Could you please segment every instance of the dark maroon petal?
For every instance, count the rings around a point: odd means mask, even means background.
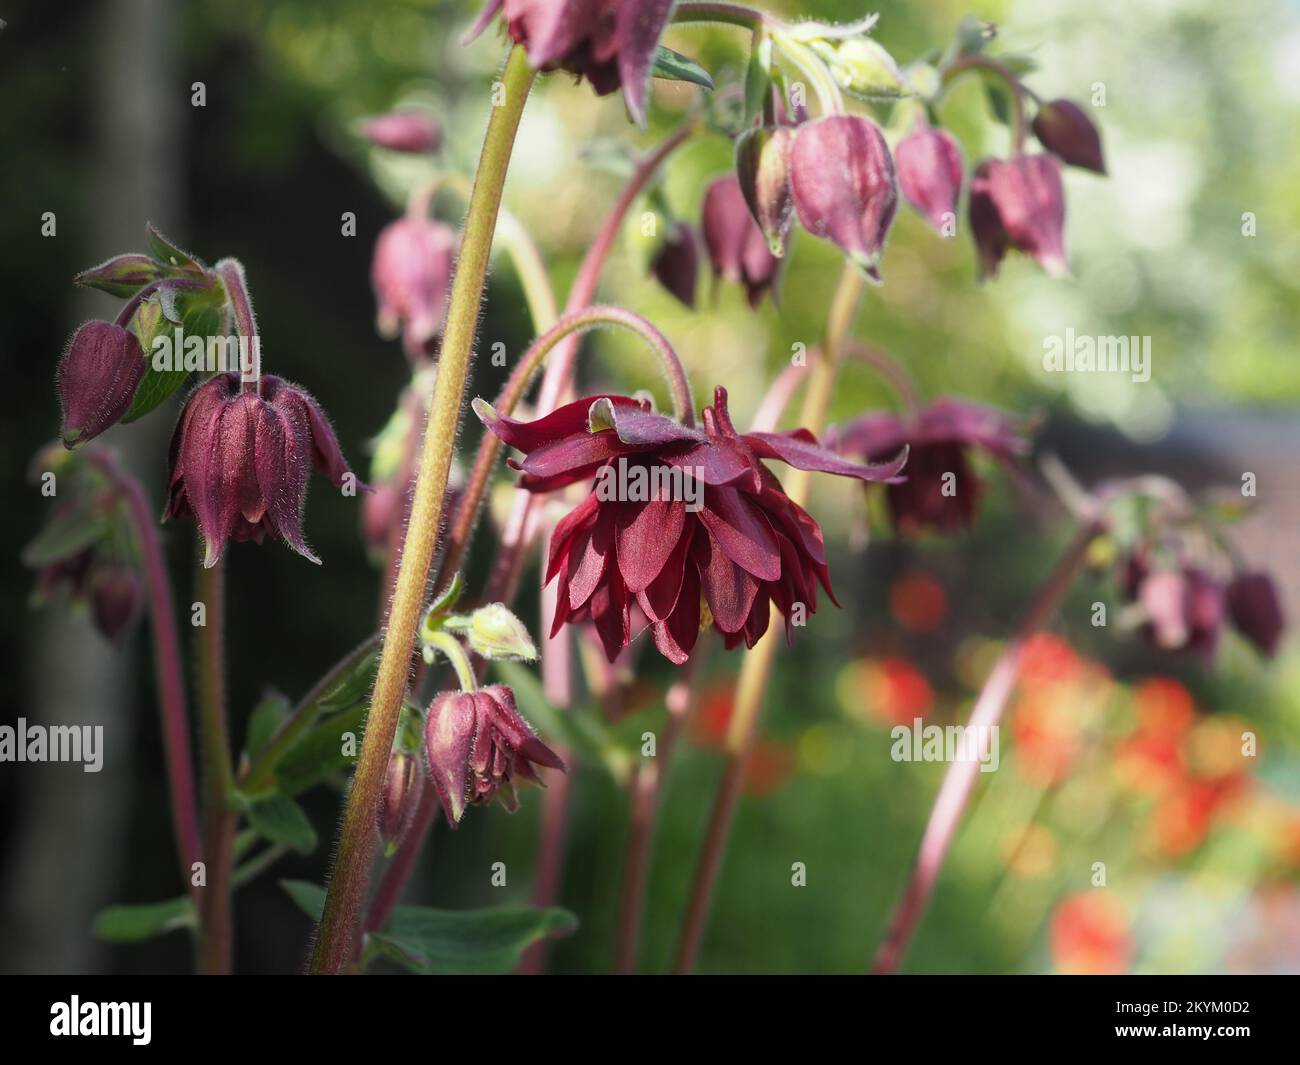
[[[302,529],[302,513],[306,490],[308,470],[301,448],[305,427],[294,423],[286,413],[265,402],[256,408],[254,465],[259,493],[279,534],[297,553],[319,565],[320,560],[306,545]]]
[[[590,528],[575,535],[567,567],[569,606],[576,610],[590,599],[608,571],[612,580],[616,576],[608,565],[614,546],[614,517],[617,504],[606,504],[600,508],[595,522]]]
[[[971,230],[979,261],[979,277],[981,281],[997,277],[1000,265],[1011,244],[993,197],[990,171],[994,160],[986,160],[977,166],[972,176],[969,194],[968,211]]]
[[[582,398],[557,408],[549,414],[530,422],[519,420],[498,414],[491,405],[481,399],[476,399],[472,405],[474,411],[487,428],[509,446],[526,453],[575,435],[589,435],[589,412],[592,404],[600,400],[607,400],[617,408],[629,407],[640,409],[638,401],[630,397],[618,395],[595,395]]]
[[[941,397],[925,408],[907,431],[907,442],[916,445],[954,441],[977,446],[1001,458],[1007,459],[1026,452],[1030,447],[1020,430],[1016,419],[998,409],[950,397]]]
[[[824,566],[827,560],[825,552],[823,535],[819,525],[806,511],[780,491],[765,487],[760,496],[760,502],[767,516],[778,524],[800,551],[814,562]]]
[[[729,488],[709,488],[705,494],[705,507],[699,514],[712,540],[716,541],[731,560],[757,578],[767,581],[777,580],[780,575],[780,554],[771,528],[761,509],[740,492]]]
[[[332,425],[314,397],[296,386],[288,386],[305,411],[310,429],[311,458],[314,469],[327,477],[337,486],[343,486],[345,477],[353,473],[342,452]]]
[[[992,160],[987,165],[988,194],[996,209],[1003,229],[1012,245],[1035,258],[1051,277],[1069,277],[1069,268],[1063,244],[1064,201],[1059,162],[1052,154],[1019,155],[1009,160]]]
[[[685,222],[678,222],[660,246],[651,263],[651,270],[654,276],[665,289],[687,307],[695,309],[699,264],[699,259],[694,230]]]
[[[526,46],[531,65],[539,69],[561,60],[577,48],[582,39],[592,32],[599,6],[596,0],[506,0],[504,14],[515,39]]]
[[[638,449],[663,447],[683,443],[699,443],[707,440],[706,435],[699,430],[687,427],[672,418],[635,407],[614,404],[606,397],[594,401],[589,412],[589,421],[594,424],[611,425],[619,440],[630,447]]]
[[[545,581],[548,585],[559,571],[567,555],[574,538],[580,530],[594,522],[600,505],[597,497],[593,492],[576,508],[557,522],[551,536]]]
[[[866,482],[888,480],[898,475],[906,463],[907,451],[905,446],[888,462],[859,464],[847,461],[838,455],[793,433],[776,433],[758,432],[746,434],[743,438],[760,457],[779,459],[798,469],[854,477]]]
[[[676,550],[681,539],[686,517],[685,503],[673,500],[657,500],[642,504],[624,504],[617,535],[617,545],[620,571],[629,591],[634,595],[644,590],[657,577]]]
[[[907,437],[905,424],[895,415],[889,412],[872,412],[838,426],[832,426],[825,434],[825,447],[844,454],[867,456],[895,453],[910,442]]]
[[[594,624],[609,661],[614,662],[623,648],[627,646],[630,638],[630,598],[615,565],[610,568],[610,577],[592,599],[591,610]]]
[[[618,4],[615,28],[615,37],[619,75],[628,110],[634,122],[640,126],[645,126],[645,105],[652,61],[675,0],[639,0],[631,3],[625,2]]]
[[[665,657],[679,665],[686,661],[698,640],[700,628],[700,612],[701,592],[699,572],[696,566],[688,560],[685,566],[680,591],[674,609],[666,621],[653,625],[653,636],[656,646]]]
[[[522,461],[510,463],[527,475],[527,487],[537,492],[585,478],[610,459],[629,452],[612,431],[569,436],[529,452]]]
[[[745,478],[752,477],[754,469],[743,451],[727,440],[716,439],[686,450],[666,453],[660,456],[661,460],[668,465],[681,468],[684,472],[707,485],[719,486],[732,484]]]
[[[739,632],[744,626],[758,590],[758,583],[752,575],[734,563],[712,535],[704,538],[707,560],[699,569],[702,588],[717,627],[724,633]],[[773,550],[778,560],[776,566],[779,572],[779,553],[773,544]]]
[[[511,745],[529,761],[554,769],[565,770],[565,765],[562,759],[538,738],[531,727],[518,711],[512,689],[502,685],[494,685],[480,690],[493,699],[499,714],[497,725],[509,733]]]
[[[473,781],[470,769],[470,762],[478,730],[479,714],[472,695],[458,692],[446,692],[437,697],[429,707],[425,728],[425,750],[427,766],[449,825],[456,826],[464,813]]]
[[[899,187],[905,199],[928,220],[934,229],[941,232],[954,221],[963,178],[963,164],[961,152],[954,138],[945,130],[929,127],[922,118],[916,130],[900,141],[895,150],[895,160]]]
[[[661,622],[669,618],[678,604],[686,571],[691,568],[688,556],[693,538],[698,535],[699,523],[695,518],[687,516],[685,527],[678,538],[672,553],[661,568],[658,574],[644,589],[636,594],[637,601],[651,623]],[[620,546],[620,560],[623,554]]]
[[[765,633],[769,626],[771,613],[769,596],[766,591],[760,588],[750,612],[743,630],[745,643],[748,648],[753,648]]]
[[[1264,572],[1243,572],[1234,577],[1227,589],[1227,601],[1233,625],[1264,654],[1271,658],[1275,655],[1286,626],[1280,598],[1275,582]]]

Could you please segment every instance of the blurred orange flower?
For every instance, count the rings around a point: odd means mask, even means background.
[[[939,583],[926,574],[915,573],[905,575],[895,580],[890,589],[890,607],[894,618],[903,629],[915,633],[930,633],[941,625],[948,612],[947,595]]]
[[[1051,919],[1050,936],[1051,952],[1056,969],[1062,973],[1091,975],[1124,973],[1131,967],[1134,953],[1134,944],[1125,910],[1121,903],[1103,890],[1093,889],[1071,895],[1058,905]]]

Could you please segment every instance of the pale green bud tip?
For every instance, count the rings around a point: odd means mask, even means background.
[[[521,621],[503,603],[493,603],[474,611],[467,632],[470,648],[483,657],[490,659],[518,659],[528,661],[536,660],[538,653],[529,633]]]

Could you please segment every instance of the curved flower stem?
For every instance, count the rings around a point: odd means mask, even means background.
[[[941,70],[941,83],[944,90],[961,74],[974,70],[990,73],[1004,81],[1010,91],[1013,109],[1011,126],[1012,138],[1012,155],[1022,153],[1026,132],[1024,101],[1025,96],[1037,99],[1010,67],[995,58],[979,54],[967,53],[958,57]]]
[[[712,896],[730,833],[778,640],[780,625],[772,624],[763,638],[745,654],[737,683],[735,704],[724,747],[726,766],[715,798],[695,874],[680,937],[675,966],[677,973],[689,973],[694,967],[711,908]],[[823,429],[844,349],[865,285],[861,272],[846,261],[829,313],[821,357],[812,368],[802,410],[801,426],[818,435]],[[811,480],[807,471],[795,470],[785,479],[788,498],[801,505],[806,502]]]
[[[204,624],[197,629],[197,701],[203,769],[205,844],[204,856],[206,880],[200,913],[199,964],[203,973],[229,973],[231,965],[231,877],[236,819],[232,804],[234,781],[229,752],[230,748],[226,708],[224,640],[224,561],[206,567],[201,560],[197,568],[196,597],[204,606]]]
[[[675,7],[671,19],[672,24],[709,23],[720,23],[753,30],[765,27],[782,27],[784,23],[761,10],[733,3],[683,2]]]
[[[193,878],[193,867],[202,853],[182,663],[171,585],[155,525],[154,514],[140,484],[120,468],[110,452],[98,450],[88,456],[127,501],[131,526],[144,566],[150,605],[150,624],[155,674],[178,858],[182,879],[197,908],[201,897]]]
[[[694,708],[696,693],[695,683],[704,651],[702,647],[681,669],[665,695],[668,721],[654,759],[638,764],[631,783],[632,804],[621,886],[615,948],[614,971],[619,974],[630,974],[635,972],[645,907],[645,897],[656,823],[666,779],[678,740]]]
[[[853,340],[848,346],[847,353],[850,357],[871,367],[886,382],[909,415],[915,415],[920,408],[920,399],[915,383],[901,363],[882,349],[873,345]]]
[[[475,692],[478,686],[475,671],[463,646],[454,636],[447,632],[437,631],[424,638],[448,659],[456,674],[462,692]]]
[[[893,972],[901,961],[926,906],[972,790],[980,765],[978,757],[950,762],[931,812],[909,880],[874,959],[872,971],[881,975]],[[990,728],[997,725],[1016,682],[1026,641],[1050,619],[1086,560],[1088,547],[1104,528],[1101,520],[1095,517],[1081,524],[1070,544],[1043,585],[1036,592],[1012,639],[1008,642],[991,671],[975,703],[966,729],[978,736],[988,736]]]
[[[792,364],[785,367],[768,388],[756,411],[751,424],[750,431],[775,431],[790,401],[807,374],[808,368],[806,364]]]
[[[217,262],[214,270],[221,279],[226,290],[228,302],[233,312],[235,330],[241,340],[247,340],[247,363],[241,358],[241,378],[243,390],[261,392],[261,364],[260,339],[257,331],[256,320],[248,293],[243,267],[238,260],[231,258]]]
[[[564,339],[601,325],[613,325],[633,331],[643,338],[659,358],[668,380],[676,417],[686,425],[693,425],[693,401],[688,378],[678,356],[661,332],[647,320],[636,313],[612,306],[598,306],[567,314],[531,345],[510,375],[493,409],[499,414],[510,415],[547,359]],[[480,446],[453,523],[440,573],[447,576],[459,569],[478,517],[480,507],[501,448],[501,440],[487,431]]]
[[[351,961],[376,845],[376,812],[405,693],[419,618],[439,531],[447,482],[459,423],[497,214],[517,128],[535,75],[522,49],[512,46],[501,80],[503,99],[490,118],[471,198],[449,305],[436,385],[416,476],[413,503],[361,753],[351,787],[321,921],[317,930],[310,970],[319,974],[340,973]]]

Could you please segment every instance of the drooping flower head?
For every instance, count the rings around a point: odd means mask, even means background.
[[[436,151],[442,140],[442,130],[435,118],[422,111],[408,109],[394,111],[364,120],[359,127],[362,135],[375,146],[398,152],[421,154]]]
[[[59,364],[57,386],[63,414],[61,436],[66,447],[71,448],[87,442],[115,424],[127,413],[148,367],[148,362],[134,333],[113,323],[95,320],[85,323],[72,338]]]
[[[699,267],[699,257],[695,233],[691,226],[684,222],[676,222],[656,251],[651,262],[651,270],[654,276],[664,288],[688,308],[694,308]]]
[[[1029,447],[1013,418],[1000,411],[953,398],[940,398],[910,417],[901,417],[889,412],[875,412],[827,431],[826,445],[842,453],[872,460],[895,453],[904,445],[911,447],[903,480],[886,485],[886,495],[896,529],[907,534],[929,529],[950,535],[972,525],[983,486],[970,464],[970,453],[975,448],[1007,463]]]
[[[1080,106],[1067,99],[1057,99],[1041,104],[1032,123],[1033,132],[1043,146],[1067,164],[1105,175],[1106,171],[1099,130]]]
[[[945,130],[929,126],[922,117],[913,131],[899,142],[895,149],[895,160],[900,191],[909,204],[927,219],[934,229],[942,233],[951,233],[950,225],[954,222],[964,174],[962,154],[954,138]]]
[[[531,66],[540,70],[562,69],[589,80],[598,95],[606,95],[622,88],[628,112],[638,125],[644,125],[648,85],[653,58],[673,5],[673,0],[488,0],[468,36],[472,39],[500,12],[511,38],[526,49]]]
[[[987,159],[977,166],[972,177],[969,201],[970,222],[980,262],[980,279],[996,277],[1002,260],[1008,250],[1013,248],[1032,256],[1051,277],[1069,277],[1069,268],[1063,242],[1064,200],[1059,161],[1052,154],[1017,155],[1009,160]]]
[[[381,232],[375,246],[371,269],[371,279],[378,306],[377,325],[381,335],[391,338],[402,332],[405,352],[414,360],[431,355],[445,317],[454,265],[456,234],[449,226],[436,220],[409,214],[388,224]]]
[[[1229,584],[1226,593],[1230,618],[1237,630],[1262,653],[1270,658],[1275,655],[1286,625],[1277,585],[1268,574],[1257,571],[1250,571],[1237,574]]]
[[[648,404],[625,396],[592,396],[570,403],[531,423],[502,417],[479,400],[474,408],[492,432],[525,455],[511,464],[522,472],[520,486],[539,493],[596,478],[588,499],[558,523],[551,537],[546,580],[560,579],[552,635],[566,622],[592,621],[611,662],[648,623],[658,650],[677,665],[687,660],[703,627],[712,619],[730,648],[742,642],[752,647],[768,628],[770,602],[785,616],[788,634],[793,614],[815,612],[817,582],[832,596],[822,533],[817,521],[787,496],[762,459],[778,459],[797,468],[875,481],[896,477],[906,458],[905,451],[876,466],[855,464],[822,448],[808,431],[737,433],[728,414],[726,391],[718,387],[700,430],[651,411]],[[646,622],[634,625],[634,605]]]
[[[320,561],[306,545],[301,525],[309,473],[313,467],[339,487],[354,477],[328,419],[314,398],[302,388],[271,375],[262,375],[259,390],[241,391],[238,373],[222,373],[208,380],[189,397],[174,432],[171,446],[169,498],[163,519],[193,515],[207,546],[205,566],[215,565],[228,540],[261,542],[267,534],[280,538],[313,563]]]
[[[488,805],[496,798],[511,812],[518,807],[513,784],[516,778],[541,785],[536,766],[565,770],[563,760],[538,738],[517,710],[512,690],[499,684],[471,692],[443,692],[430,704],[425,725],[425,750],[429,772],[449,825],[457,826],[469,805]]]
[[[763,232],[751,213],[738,179],[733,175],[714,180],[707,189],[703,203],[701,227],[715,277],[743,284],[751,307],[756,308],[776,282],[781,262],[773,253]]]

